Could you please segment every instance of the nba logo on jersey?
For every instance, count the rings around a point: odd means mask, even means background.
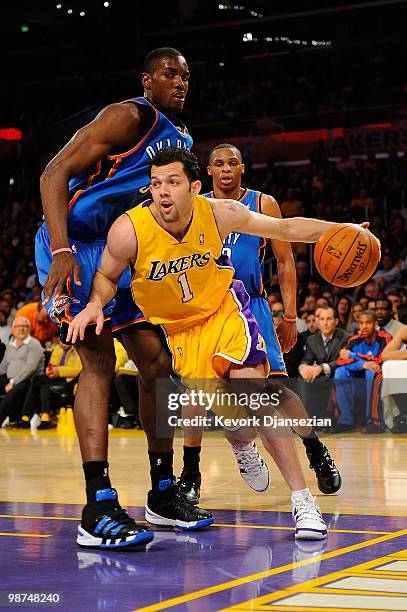
[[[182,347],[178,346],[177,349],[179,353],[180,356],[183,357],[183,352]]]
[[[200,245],[203,245],[204,243],[204,235],[205,234],[201,233],[199,239]]]

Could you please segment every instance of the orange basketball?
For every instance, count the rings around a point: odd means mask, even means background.
[[[324,279],[334,285],[342,287],[351,287],[359,285],[367,281],[375,271],[380,259],[380,250],[372,234],[366,229],[359,226],[353,226],[339,225],[325,231],[315,246],[314,259],[317,270]]]

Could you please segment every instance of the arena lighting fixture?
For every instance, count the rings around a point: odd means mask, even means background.
[[[103,5],[105,8],[109,7],[109,2],[107,1],[105,1]]]
[[[14,178],[10,178],[9,181],[9,185],[12,186],[16,183],[15,182]]]
[[[245,42],[249,41],[253,41],[253,37],[252,33],[248,32],[246,33],[244,33],[242,38]]]
[[[85,16],[85,11],[82,11],[78,14],[82,17]]]
[[[73,10],[72,9],[68,9],[67,12],[68,14],[72,14],[73,12]]]
[[[57,10],[58,9],[62,9],[62,3],[61,5],[60,3],[56,5]]]

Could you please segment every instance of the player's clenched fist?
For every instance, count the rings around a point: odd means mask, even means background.
[[[90,325],[96,325],[96,334],[99,336],[103,328],[104,320],[103,308],[99,305],[94,303],[88,303],[85,309],[80,312],[72,321],[69,326],[67,334],[67,341],[75,344],[78,338],[83,341],[85,335],[86,327]]]

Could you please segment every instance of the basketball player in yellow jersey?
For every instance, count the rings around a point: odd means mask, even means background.
[[[174,370],[184,379],[219,378],[227,375],[231,378],[265,378],[268,368],[266,350],[257,324],[249,308],[249,298],[239,281],[233,281],[233,268],[221,255],[224,238],[233,231],[289,241],[315,242],[326,229],[337,224],[306,218],[278,219],[251,212],[237,201],[209,199],[198,195],[201,186],[197,159],[190,151],[168,147],[156,155],[151,168],[151,200],[121,216],[112,226],[100,266],[95,276],[89,304],[70,324],[67,338],[73,342],[84,337],[86,326],[96,324],[96,335],[103,329],[103,307],[115,295],[117,283],[123,270],[130,264],[134,267],[132,286],[133,296],[148,321],[163,328],[172,357]],[[292,438],[278,439],[268,435],[264,426],[261,431],[265,447],[272,455],[291,489],[297,538],[320,539],[326,537],[327,529],[315,500],[307,490]],[[160,482],[160,489],[149,491],[146,518],[150,523],[178,527],[173,506],[165,504],[165,490],[176,485],[170,480]],[[209,524],[211,514],[192,506],[202,516],[197,522]]]

